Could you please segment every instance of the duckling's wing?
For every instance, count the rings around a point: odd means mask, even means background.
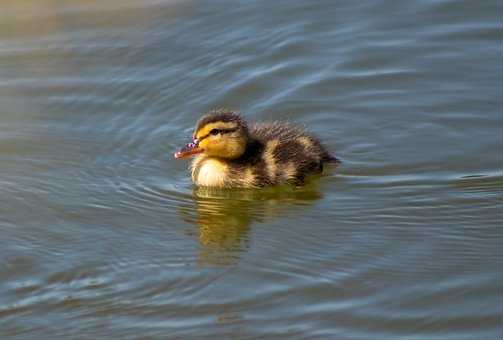
[[[317,137],[315,137],[304,129],[298,126],[282,122],[272,122],[268,123],[260,123],[252,126],[250,130],[253,137],[265,144],[269,141],[274,140],[278,140],[278,144],[282,146],[285,149],[294,149],[299,150],[294,145],[302,145],[304,150],[300,157],[307,157],[316,159],[322,162],[327,162],[340,163],[339,159],[329,153]]]

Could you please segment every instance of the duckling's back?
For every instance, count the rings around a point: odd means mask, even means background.
[[[338,161],[328,153],[319,140],[297,127],[286,123],[273,122],[271,123],[263,123],[255,125],[250,128],[250,134],[251,142],[245,155],[240,159],[236,161],[235,176],[243,175],[243,186],[260,186],[273,185],[285,183],[302,184],[308,175],[322,172],[324,163]]]

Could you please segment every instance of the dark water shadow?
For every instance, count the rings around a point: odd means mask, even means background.
[[[234,265],[249,248],[251,227],[254,223],[267,223],[285,216],[294,216],[300,213],[306,207],[312,205],[322,197],[317,183],[310,183],[302,187],[294,187],[286,186],[277,188],[257,189],[231,189],[195,188],[193,192],[193,202],[179,207],[179,213],[181,218],[197,227],[195,234],[200,244],[199,259],[199,265]]]

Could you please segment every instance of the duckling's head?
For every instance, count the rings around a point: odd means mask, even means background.
[[[235,159],[240,157],[245,151],[249,137],[248,129],[245,121],[238,115],[231,111],[223,110],[218,110],[205,115],[198,122],[193,135],[193,142],[188,144],[174,154],[174,158],[181,159],[193,155],[202,153],[209,156],[227,159]]]

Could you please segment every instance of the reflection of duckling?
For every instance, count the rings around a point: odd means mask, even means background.
[[[221,110],[211,112],[200,119],[193,135],[194,141],[175,153],[175,158],[184,158],[188,156],[198,154],[192,163],[192,179],[196,185],[214,187],[260,187],[285,183],[297,184],[303,184],[307,175],[321,173],[324,163],[339,161],[328,153],[318,140],[298,128],[288,124],[275,122],[255,125],[249,128],[243,118],[230,111]]]
[[[280,217],[293,216],[298,213],[300,207],[306,207],[315,203],[321,196],[317,186],[317,182],[313,182],[301,187],[276,187],[261,189],[242,189],[238,190],[207,187],[196,187],[193,193],[193,202],[179,206],[179,215],[184,221],[197,226],[197,235],[200,246],[199,264],[226,265],[236,262],[240,258],[240,254],[248,250],[250,237],[249,232],[252,225],[256,223],[270,222]]]

